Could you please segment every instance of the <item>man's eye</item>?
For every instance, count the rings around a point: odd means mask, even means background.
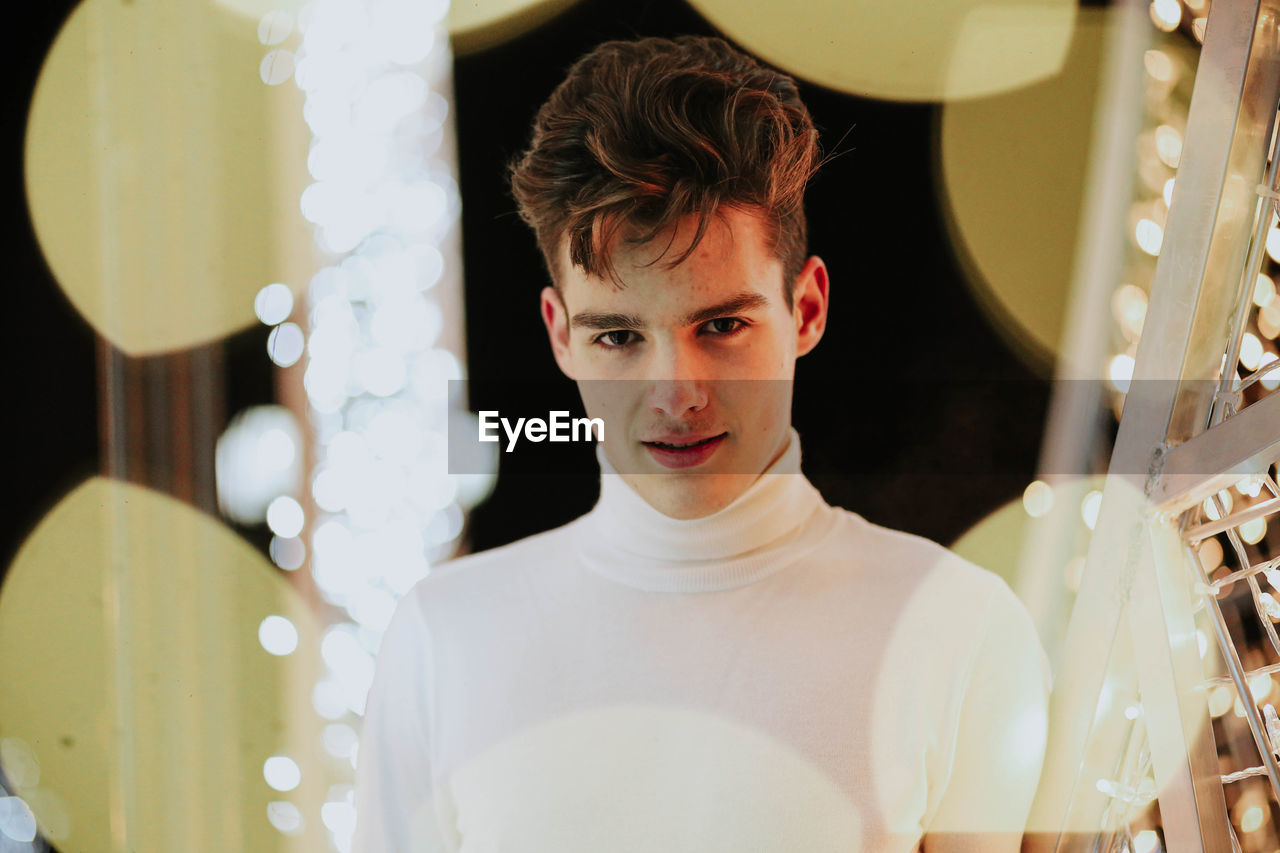
[[[718,318],[708,321],[705,328],[712,333],[719,336],[726,336],[731,335],[745,328],[745,322],[738,318],[726,317],[724,318]]]
[[[602,333],[594,338],[593,342],[598,344],[606,348],[621,348],[633,342],[635,333],[630,330],[613,330]]]

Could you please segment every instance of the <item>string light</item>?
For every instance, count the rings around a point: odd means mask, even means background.
[[[1257,277],[1252,299],[1253,304],[1260,308],[1264,308],[1268,306],[1276,296],[1276,287],[1274,282],[1269,276],[1260,273]]]
[[[1127,354],[1120,354],[1112,358],[1108,366],[1108,378],[1113,388],[1122,393],[1127,393],[1131,382],[1135,365],[1134,358]]]
[[[1211,574],[1222,562],[1224,554],[1220,542],[1215,538],[1210,538],[1203,541],[1198,550],[1198,557],[1206,572]]]
[[[1225,685],[1220,685],[1213,688],[1209,694],[1209,710],[1212,717],[1217,718],[1221,717],[1231,710],[1234,699],[1231,689]]]
[[[1154,0],[1150,5],[1151,19],[1158,29],[1166,32],[1170,32],[1176,29],[1181,21],[1182,10],[1178,0]]]
[[[313,429],[315,463],[306,489],[318,512],[309,532],[310,568],[320,596],[350,617],[325,631],[320,653],[327,669],[311,691],[316,714],[331,722],[325,729],[325,748],[339,757],[356,754],[355,729],[341,721],[347,714],[361,714],[372,677],[376,649],[398,598],[429,571],[432,560],[447,557],[462,528],[463,510],[488,494],[496,463],[462,489],[442,457],[450,420],[462,402],[450,398],[449,381],[463,378],[461,365],[440,337],[461,323],[443,315],[440,288],[443,281],[457,282],[456,233],[460,205],[454,175],[449,78],[452,63],[444,23],[446,0],[371,0],[367,3],[312,0],[297,17],[301,41],[291,76],[306,96],[302,115],[313,135],[305,166],[312,180],[299,197],[299,211],[314,227],[315,244],[327,261],[311,278],[306,291],[306,362],[302,377]],[[321,808],[321,820],[338,852],[349,848],[355,807],[341,797]],[[300,507],[285,504],[272,528],[284,544],[306,526]],[[269,45],[292,24],[274,12],[260,21],[260,40]],[[284,73],[273,65],[264,81]],[[278,307],[267,318],[284,322]]]
[[[1148,218],[1143,218],[1138,223],[1135,229],[1135,238],[1138,245],[1144,252],[1152,256],[1158,256],[1163,240],[1163,230],[1159,224]]]
[[[1171,168],[1175,168],[1179,165],[1182,148],[1182,142],[1180,134],[1172,127],[1168,125],[1160,125],[1155,132],[1156,151],[1162,162]]]
[[[1133,853],[1160,853],[1161,847],[1158,834],[1154,831],[1149,829],[1140,831],[1134,836],[1133,845]]]
[[[12,840],[19,843],[29,843],[35,840],[37,829],[35,817],[26,801],[19,797],[13,796],[0,796],[0,833]]]
[[[297,764],[289,757],[282,755],[275,755],[265,760],[263,767],[263,777],[267,784],[276,791],[287,792],[296,788],[301,783],[301,771]]]
[[[1273,261],[1280,263],[1280,227],[1279,229],[1274,222],[1268,232],[1265,245],[1267,254]]]
[[[1053,493],[1051,487],[1043,481],[1037,480],[1029,484],[1023,492],[1023,506],[1029,516],[1038,517],[1045,515],[1051,509],[1053,501]]]
[[[1157,49],[1151,49],[1144,52],[1144,65],[1148,74],[1154,79],[1160,82],[1165,83],[1172,81],[1175,71],[1173,63],[1167,54]]]
[[[1123,284],[1114,292],[1112,300],[1112,311],[1126,339],[1135,343],[1139,338],[1144,325],[1148,304],[1147,294],[1141,289],[1131,284]]]
[[[305,821],[299,809],[292,803],[285,801],[273,801],[267,805],[267,817],[272,826],[286,836],[295,836],[301,833],[305,827]]]
[[[1100,510],[1102,499],[1102,492],[1096,490],[1092,490],[1083,497],[1081,505],[1081,516],[1083,521],[1090,530],[1094,530]]]
[[[1265,374],[1259,382],[1266,390],[1274,390],[1280,387],[1280,369],[1271,369],[1269,373]],[[1273,362],[1277,361],[1277,355],[1271,352],[1264,352],[1259,363],[1259,369],[1267,369]]]
[[[1263,353],[1263,348],[1260,340],[1253,333],[1246,332],[1242,337],[1239,358],[1241,365],[1247,370],[1255,370],[1260,364]]]
[[[281,656],[289,655],[297,649],[299,636],[296,628],[290,620],[282,616],[276,615],[270,615],[263,619],[259,626],[258,634],[260,643],[264,649],[272,655]]]
[[[1256,545],[1265,538],[1267,530],[1267,522],[1265,517],[1258,517],[1245,522],[1239,526],[1239,535],[1246,544]],[[1273,618],[1280,621],[1280,604],[1277,604]]]

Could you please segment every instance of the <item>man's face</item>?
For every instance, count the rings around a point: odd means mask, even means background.
[[[560,369],[577,382],[588,416],[604,420],[604,451],[611,464],[646,501],[669,517],[699,518],[724,508],[747,489],[786,447],[795,359],[814,347],[824,331],[827,302],[826,270],[819,258],[810,258],[796,281],[793,310],[786,306],[782,263],[769,249],[763,224],[743,209],[724,207],[692,254],[674,269],[654,259],[667,248],[669,257],[678,256],[694,232],[697,217],[687,217],[674,229],[641,246],[617,239],[610,256],[622,285],[588,274],[568,261],[567,240],[561,244],[560,293],[548,287],[542,293],[542,313]]]

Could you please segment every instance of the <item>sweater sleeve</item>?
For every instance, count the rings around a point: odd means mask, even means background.
[[[382,639],[361,729],[356,772],[356,824],[352,853],[442,853],[456,849],[447,839],[437,820],[437,806],[433,796],[430,741],[431,676],[430,635],[415,590],[402,599]]]
[[[960,704],[952,765],[947,784],[926,834],[924,851],[1018,851],[1024,827],[1036,789],[1045,752],[1050,678],[1049,666],[1030,615],[1004,583],[999,583],[987,610],[982,636]]]

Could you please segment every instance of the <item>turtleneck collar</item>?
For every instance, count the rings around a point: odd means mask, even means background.
[[[813,526],[828,517],[831,509],[800,471],[800,437],[792,428],[786,449],[747,490],[727,506],[711,515],[694,519],[673,519],[651,506],[612,467],[599,446],[596,453],[601,467],[601,493],[597,505],[582,521],[578,550],[589,568],[613,580],[650,591],[675,592],[711,591],[745,585],[781,569],[809,550],[800,539],[810,540]]]

